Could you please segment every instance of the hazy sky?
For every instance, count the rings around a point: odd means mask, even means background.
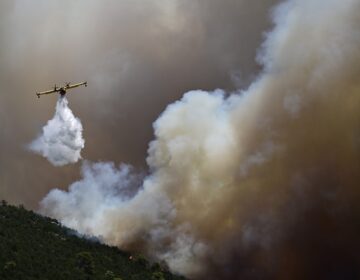
[[[230,90],[248,85],[259,69],[255,61],[256,50],[261,43],[263,32],[270,28],[269,9],[275,1],[225,0],[145,1],[135,0],[117,1],[113,0],[47,1],[5,0],[0,3],[0,116],[0,194],[2,198],[36,208],[39,200],[53,187],[65,187],[79,175],[79,165],[55,168],[45,160],[27,151],[25,147],[40,133],[42,127],[53,115],[57,96],[47,96],[38,100],[34,93],[67,82],[88,81],[90,87],[76,90],[68,95],[70,106],[83,123],[86,142],[82,157],[93,161],[108,160],[118,163],[127,162],[144,168],[147,146],[153,135],[152,123],[168,104],[178,99],[188,90],[225,88]]]

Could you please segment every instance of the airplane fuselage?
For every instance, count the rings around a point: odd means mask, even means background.
[[[62,96],[60,97],[64,97],[66,93],[66,89],[62,87],[62,88],[59,89],[59,94]]]

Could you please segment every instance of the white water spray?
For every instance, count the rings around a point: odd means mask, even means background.
[[[63,166],[71,163],[75,163],[81,159],[81,151],[84,147],[85,142],[82,135],[83,128],[80,120],[76,118],[68,106],[67,98],[63,97],[58,100],[54,117],[43,127],[41,135],[29,145],[29,149],[34,152],[41,155],[46,158],[55,166]]]

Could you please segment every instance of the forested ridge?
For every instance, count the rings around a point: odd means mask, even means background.
[[[35,213],[24,208],[10,205],[3,200],[0,204],[0,279],[20,280],[25,279],[84,279],[89,280],[93,279],[120,280],[144,280],[148,279],[155,280],[179,280],[185,278],[173,275],[158,264],[150,264],[142,255],[132,255],[117,248],[105,245],[94,239],[80,237],[77,233],[61,225],[55,220]]]

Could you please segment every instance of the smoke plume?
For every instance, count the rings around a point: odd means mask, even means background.
[[[30,150],[41,155],[46,158],[55,166],[63,166],[72,163],[76,163],[81,157],[81,151],[84,147],[85,142],[82,136],[83,127],[80,120],[74,116],[71,110],[68,106],[68,100],[64,97],[60,97],[57,103],[54,117],[43,127],[41,135],[28,146]]]
[[[87,163],[83,166],[82,179],[72,184],[68,191],[52,190],[42,202],[42,212],[83,233],[99,236],[104,242],[128,249],[141,251],[157,260],[165,261],[171,270],[193,278],[216,279],[355,279],[359,274],[359,227],[357,222],[360,218],[358,185],[360,177],[360,84],[358,78],[360,74],[360,2],[356,0],[287,0],[272,11],[275,28],[267,34],[257,58],[264,70],[248,89],[228,94],[224,91],[192,91],[185,94],[181,100],[169,105],[154,124],[155,139],[149,145],[147,161],[150,173],[141,184],[126,166],[116,167],[110,163]],[[138,191],[126,195],[127,188]]]

